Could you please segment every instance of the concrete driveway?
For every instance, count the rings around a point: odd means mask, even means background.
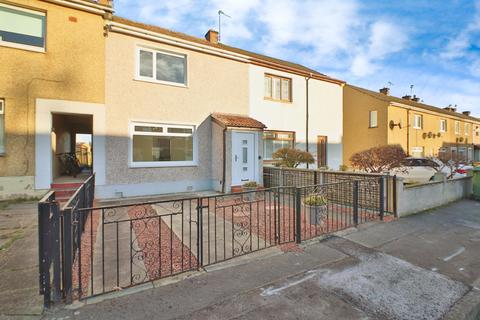
[[[480,203],[464,200],[442,208],[389,223],[375,223],[361,226],[349,233],[345,233],[320,241],[314,241],[297,250],[285,253],[262,251],[267,257],[253,258],[249,261],[243,259],[236,264],[233,259],[223,270],[219,265],[181,281],[164,285],[156,284],[154,289],[136,288],[137,293],[127,294],[127,290],[105,298],[112,298],[92,304],[78,305],[71,309],[54,310],[44,315],[46,319],[68,317],[72,319],[141,319],[150,318],[173,319],[440,319],[446,316],[452,319],[462,319],[461,314],[470,303],[479,303],[480,251]]]

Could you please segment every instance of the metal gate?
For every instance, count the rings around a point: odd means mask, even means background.
[[[84,185],[59,213],[53,194],[41,201],[38,208],[51,208],[39,210],[40,233],[49,239],[41,242],[41,281],[46,304],[63,299],[67,302],[110,292],[194,270],[263,249],[288,243],[298,242],[337,231],[374,219],[382,219],[384,214],[384,195],[382,178],[366,181],[348,181],[301,187],[280,187],[247,191],[238,193],[101,206],[93,206],[92,186]],[[48,276],[52,260],[54,267],[54,300],[50,294],[51,288]],[[310,199],[321,199],[320,203],[312,203]]]

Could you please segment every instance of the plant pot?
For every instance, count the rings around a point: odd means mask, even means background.
[[[307,214],[309,214],[309,220],[310,224],[317,225],[321,225],[322,221],[326,219],[328,211],[326,203],[325,205],[317,206],[313,206],[307,205],[305,204],[306,215]]]
[[[243,192],[247,192],[242,194],[243,201],[246,201],[251,202],[255,200],[256,191],[260,188],[257,187],[243,187]]]

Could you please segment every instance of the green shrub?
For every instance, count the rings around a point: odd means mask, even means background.
[[[277,160],[276,165],[282,167],[286,167],[295,168],[299,165],[303,163],[308,164],[313,164],[315,161],[311,153],[299,149],[285,148],[281,148],[272,154],[273,160]]]
[[[244,189],[245,188],[254,188],[260,186],[256,183],[258,182],[252,181],[250,181],[243,184]]]
[[[321,206],[326,205],[328,201],[327,200],[325,196],[319,195],[311,195],[306,197],[305,197],[303,201],[305,205],[312,206]]]

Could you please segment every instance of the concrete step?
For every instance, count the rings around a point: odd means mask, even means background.
[[[75,190],[79,188],[82,184],[83,183],[52,183],[51,185],[51,189],[57,190],[64,189],[75,189]]]
[[[55,192],[56,198],[69,198],[75,193],[77,189],[53,189]]]

